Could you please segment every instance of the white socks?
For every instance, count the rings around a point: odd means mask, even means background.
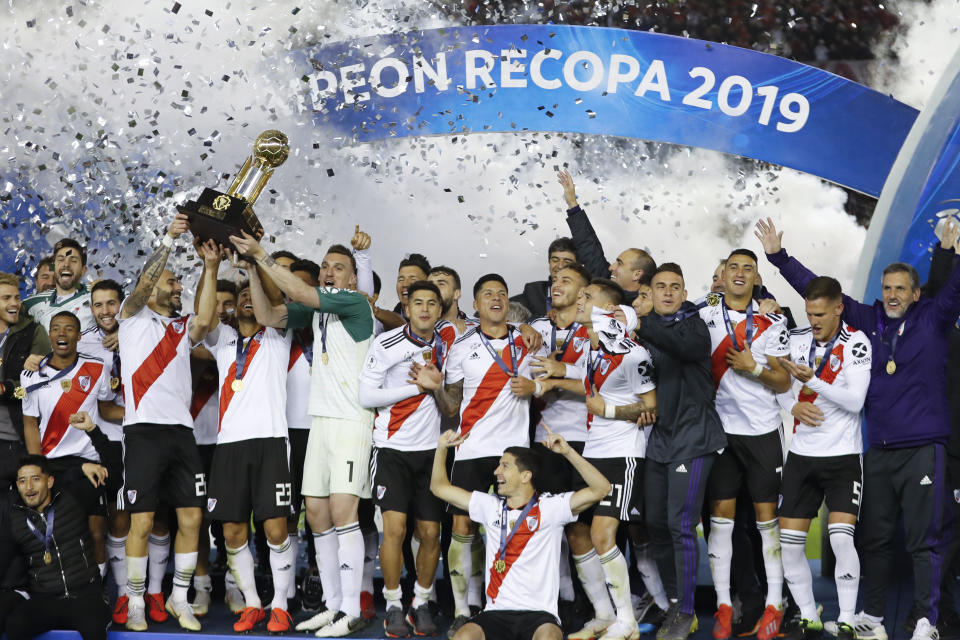
[[[710,516],[710,535],[708,541],[708,553],[713,580],[717,596],[717,607],[723,604],[732,605],[730,590],[730,572],[732,557],[732,535],[734,523],[732,519]]]
[[[296,567],[299,551],[299,546],[300,540],[298,534],[294,533],[288,536],[289,543],[293,551],[293,580],[291,580],[287,595],[287,600],[294,598],[296,595]]]
[[[364,541],[358,522],[354,522],[343,527],[336,527],[338,547],[339,572],[342,597],[340,611],[354,618],[361,617],[360,597],[364,559]]]
[[[372,594],[374,589],[373,575],[375,570],[375,564],[379,549],[379,533],[375,526],[371,529],[362,531],[364,546],[364,561],[361,590]]]
[[[177,602],[187,602],[188,592],[197,563],[198,551],[187,553],[174,553],[174,570],[173,585],[170,597],[170,600]]]
[[[467,601],[468,582],[472,571],[472,559],[470,547],[473,539],[473,535],[464,535],[453,533],[449,547],[448,556],[451,585],[455,607],[454,616],[465,616],[469,617],[470,613]]]
[[[574,600],[575,594],[570,569],[570,556],[569,547],[566,536],[561,537],[561,546],[559,572],[559,596],[561,600],[570,601]]]
[[[802,531],[783,529],[780,534],[782,553],[783,573],[794,600],[799,609],[802,618],[813,621],[818,621],[819,617],[812,588],[812,576],[809,564],[805,555],[805,547],[807,532]]]
[[[468,586],[468,603],[469,607],[473,607],[482,608],[482,599],[481,594],[483,590],[484,581],[485,551],[483,537],[477,533],[473,538],[470,549],[471,563],[471,571]]]
[[[418,581],[414,581],[414,598],[411,604],[410,608],[415,609],[431,601],[434,587],[433,583],[429,589],[421,586]]]
[[[327,608],[339,612],[342,602],[342,594],[339,569],[339,550],[338,537],[334,528],[330,528],[326,531],[313,534],[318,570],[322,589],[324,602]]]
[[[243,595],[246,607],[262,608],[262,604],[256,588],[254,572],[254,561],[248,544],[244,544],[241,548],[235,549],[226,546],[228,568],[233,575],[237,587]]]
[[[210,575],[200,575],[194,574],[193,579],[193,584],[194,588],[197,593],[203,592],[208,593],[212,593],[212,580]]]
[[[603,569],[596,551],[592,549],[584,555],[573,556],[578,576],[583,587],[595,611],[595,618],[605,620],[613,620],[616,616],[611,603],[609,594],[607,590]]]
[[[126,593],[130,600],[131,606],[137,604],[140,606],[145,606],[144,599],[144,595],[146,588],[146,578],[148,561],[148,557],[135,557],[127,555],[126,559],[128,579],[126,585]]]
[[[170,542],[169,534],[161,536],[151,534],[148,541],[149,579],[147,593],[161,593],[163,580],[167,569],[169,560]]]
[[[288,595],[295,582],[296,548],[292,545],[289,536],[279,545],[268,543],[270,550],[270,563],[273,581],[274,594],[270,609],[281,609],[286,611],[288,607]]]
[[[761,544],[767,583],[766,605],[772,605],[779,609],[783,607],[783,581],[784,577],[781,556],[779,519],[775,519],[763,522],[757,522],[757,527],[761,537]]]
[[[656,563],[650,555],[650,545],[647,543],[633,546],[636,561],[636,567],[649,594],[653,598],[655,603],[661,610],[666,611],[669,607],[669,603],[659,573]]]
[[[397,588],[391,590],[384,587],[382,592],[386,602],[386,610],[395,609],[402,609],[402,589],[399,585]]]
[[[126,536],[118,538],[108,535],[106,546],[108,562],[112,573],[114,581],[118,588],[118,593],[122,594],[127,581],[126,552],[125,548],[126,540]]]
[[[829,538],[836,559],[835,570],[835,580],[837,587],[840,611],[838,622],[852,623],[854,617],[860,576],[860,562],[854,543],[854,535],[855,525],[837,523],[828,525]]]
[[[629,569],[626,560],[616,545],[611,549],[599,557],[604,577],[615,606],[617,620],[625,624],[632,629],[637,626],[633,610],[629,580]]]

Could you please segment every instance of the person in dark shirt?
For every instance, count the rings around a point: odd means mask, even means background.
[[[952,496],[947,488],[946,448],[951,432],[949,405],[946,392],[946,368],[949,335],[960,313],[960,266],[954,266],[946,283],[935,297],[921,297],[919,277],[913,266],[895,261],[883,270],[882,299],[868,305],[843,295],[843,320],[868,334],[873,351],[872,372],[865,406],[866,436],[870,448],[865,455],[861,523],[864,577],[864,611],[857,615],[853,626],[859,640],[886,640],[887,634],[882,624],[893,552],[892,546],[898,515],[903,512],[906,546],[914,561],[914,607],[919,613],[913,632],[913,640],[935,639],[944,562],[953,518]],[[781,234],[770,219],[758,222],[756,232],[771,263],[799,293],[816,276],[782,249]],[[960,229],[955,221],[946,224],[944,245],[960,253]]]
[[[577,256],[573,242],[570,238],[562,237],[552,241],[548,248],[548,262],[549,276],[547,280],[529,282],[525,284],[522,292],[510,298],[510,303],[518,303],[528,310],[532,319],[543,317],[552,309],[551,287],[554,279],[559,271],[577,263]]]

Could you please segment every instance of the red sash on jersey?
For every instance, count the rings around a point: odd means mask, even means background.
[[[187,321],[190,316],[184,316],[173,320],[169,323],[163,336],[158,344],[134,373],[132,379],[135,409],[137,409],[142,398],[152,385],[162,374],[167,366],[177,354],[178,346],[187,332]]]
[[[232,388],[232,383],[236,378],[236,360],[230,366],[220,390],[219,403],[219,411],[218,434],[222,427],[223,417],[235,393]],[[262,341],[257,341],[250,337],[253,343],[249,348],[245,368],[249,372],[253,360],[260,346]],[[237,340],[243,340],[243,336],[238,335]],[[248,390],[247,393],[252,392]]]
[[[610,354],[604,353],[603,360],[594,375],[593,385],[594,383],[599,391],[607,379],[621,364],[626,354]],[[588,395],[592,392],[589,374],[584,379],[585,388]],[[590,429],[594,415],[587,411],[587,429]],[[608,366],[604,367],[605,363]]]
[[[728,334],[720,343],[714,351],[712,355],[712,372],[715,389],[719,387],[720,381],[729,368],[726,358],[727,353],[733,346]],[[767,329],[774,323],[766,316],[754,314],[753,319],[755,326],[754,341]],[[746,341],[746,323],[743,319],[737,326],[734,332],[738,342],[745,345]]]
[[[489,568],[490,578],[486,593],[491,602],[495,602],[500,588],[505,577],[519,557],[526,545],[542,524],[539,503],[532,507],[524,521],[518,528],[516,532],[507,544],[504,554],[505,568],[504,573],[497,572],[493,564]]]
[[[843,344],[837,344],[829,355],[825,353],[823,357],[829,359],[820,376],[819,376],[822,381],[832,385],[843,366],[843,356],[844,348]],[[798,402],[806,402],[813,403],[817,398],[819,394],[811,390],[804,385],[798,395]],[[831,355],[836,356],[840,360],[835,370],[829,361]],[[794,431],[801,424],[799,420],[794,418]],[[816,369],[813,363],[807,363],[811,368]]]
[[[390,407],[390,418],[388,426],[388,439],[398,432],[402,425],[410,416],[414,414],[426,397],[426,394],[420,394],[396,403]]]
[[[289,372],[293,367],[296,363],[298,359],[304,355],[303,351],[299,344],[295,341],[291,347],[290,355],[288,363],[287,371]]]
[[[48,418],[41,444],[41,455],[48,455],[60,442],[66,432],[70,427],[69,417],[78,411],[95,387],[103,371],[103,364],[91,362],[85,362],[77,371],[71,380],[70,391],[63,393]],[[81,378],[85,378],[86,389],[82,389]]]
[[[190,410],[191,415],[194,421],[205,406],[206,406],[210,399],[217,391],[216,383],[212,385],[201,383],[194,391],[191,401]]]
[[[469,403],[462,413],[459,432],[461,436],[466,436],[472,428],[487,412],[500,394],[504,387],[509,383],[510,377],[494,362],[485,374]],[[528,354],[522,337],[518,337],[513,344],[520,347],[520,355],[516,360],[518,370],[522,359]]]

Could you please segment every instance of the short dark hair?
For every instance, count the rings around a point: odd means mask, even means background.
[[[536,481],[541,468],[541,458],[534,450],[528,447],[512,446],[505,449],[503,453],[512,455],[515,459],[515,463],[520,471],[529,471],[531,474],[531,483],[536,489]]]
[[[727,259],[722,263],[724,264],[732,258],[733,256],[738,255],[749,257],[753,260],[755,264],[759,264],[757,256],[754,252],[748,249],[744,248],[737,248],[729,253]]]
[[[577,256],[577,252],[574,244],[571,238],[567,237],[559,237],[551,242],[548,248],[548,257],[557,252],[567,252],[571,253],[575,256]]]
[[[380,277],[374,270],[372,273],[373,279],[373,290],[374,288],[373,294],[379,294],[381,290],[382,283]]]
[[[681,267],[676,263],[671,262],[667,262],[662,264],[658,267],[653,275],[656,275],[660,273],[667,272],[673,273],[683,278],[683,273]]]
[[[301,271],[307,272],[314,281],[319,280],[320,270],[321,272],[320,266],[314,262],[306,259],[297,259],[289,266],[290,272]]]
[[[53,255],[49,255],[42,258],[38,261],[36,268],[37,272],[44,266],[48,266],[52,271],[54,267],[54,259]]]
[[[63,238],[54,245],[53,252],[54,259],[59,251],[66,248],[75,249],[80,253],[82,266],[86,266],[87,262],[87,258],[86,249],[75,240],[68,238]]]
[[[833,301],[838,301],[842,299],[842,289],[840,283],[834,278],[827,276],[818,276],[811,280],[807,285],[804,292],[804,299],[809,300],[824,298]]]
[[[60,311],[51,317],[47,329],[52,325],[53,321],[59,318],[63,317],[67,317],[73,320],[77,327],[77,331],[81,331],[81,323],[79,319],[76,315],[69,311]]]
[[[441,304],[441,315],[445,314],[450,309],[448,305],[444,304],[442,295],[438,287],[433,283],[426,280],[421,280],[413,283],[407,290],[408,301],[412,299],[413,294],[417,291],[426,290],[434,293]]]
[[[460,277],[457,271],[450,267],[441,265],[433,267],[428,274],[428,276],[436,273],[446,275],[452,278],[454,282],[455,289],[460,290],[461,288],[461,282]]]
[[[593,278],[589,284],[600,287],[604,294],[610,298],[611,303],[618,306],[623,304],[625,299],[625,293],[622,287],[612,280],[603,278]]]
[[[293,253],[287,250],[277,250],[271,254],[271,258],[275,260],[281,258],[285,258],[294,261],[298,260],[298,257]]]
[[[505,280],[501,275],[495,273],[491,273],[480,277],[476,282],[473,288],[473,296],[476,298],[483,284],[493,281],[502,284],[509,292],[509,289]]]
[[[341,255],[349,258],[350,263],[355,275],[357,273],[357,267],[355,258],[353,255],[352,251],[342,244],[334,244],[329,247],[325,255],[328,254],[332,254]]]
[[[236,283],[236,289],[235,297],[238,297],[241,292],[246,289],[250,288],[250,279],[245,279]]]
[[[431,267],[427,258],[423,254],[413,253],[402,259],[399,265],[398,270],[402,268],[411,266],[419,268],[423,272],[425,276],[430,273]]]
[[[104,279],[95,283],[92,287],[90,292],[92,298],[92,294],[99,291],[111,291],[117,294],[118,300],[122,302],[125,296],[121,285],[116,281],[112,279]]]
[[[593,279],[591,274],[585,266],[579,263],[573,263],[560,270],[573,270],[581,278],[586,285],[590,284],[591,280]]]
[[[638,254],[634,260],[632,267],[635,270],[641,270],[644,271],[638,284],[648,284],[657,269],[657,264],[647,251],[637,248],[632,249]]]
[[[236,297],[238,292],[237,284],[230,280],[226,279],[217,279],[216,292],[221,293],[229,293]]]
[[[17,471],[26,466],[36,466],[40,468],[42,473],[46,475],[52,475],[53,473],[49,459],[42,455],[38,454],[27,454],[20,457],[17,464]]]
[[[912,265],[902,262],[893,262],[885,267],[882,273],[882,277],[892,273],[905,273],[909,274],[911,281],[911,286],[914,291],[921,287],[919,275],[917,271]]]

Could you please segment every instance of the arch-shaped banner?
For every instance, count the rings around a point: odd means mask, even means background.
[[[439,29],[366,38],[306,49],[290,54],[305,86],[303,107],[312,113],[315,123],[352,141],[469,132],[556,131],[631,137],[702,147],[794,168],[877,197],[918,111],[876,91],[819,69],[779,57],[721,44],[654,33],[607,28],[548,25],[506,25]]]

